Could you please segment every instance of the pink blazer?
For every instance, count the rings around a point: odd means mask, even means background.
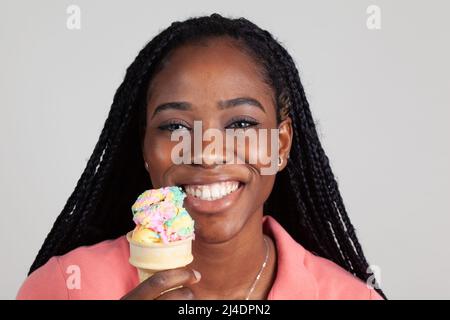
[[[123,236],[116,239],[104,241],[94,245],[79,247],[64,255],[52,257],[46,264],[36,270],[24,281],[17,295],[17,299],[119,299],[139,284],[137,270],[128,263],[129,249],[127,239]],[[336,300],[346,299],[383,300],[381,296],[364,282],[330,260],[315,255],[307,250],[293,239],[281,225],[272,216],[263,216],[263,232],[273,238],[276,245],[277,251],[277,275],[268,296],[269,300],[331,299]],[[75,271],[79,277],[79,281],[74,280]]]

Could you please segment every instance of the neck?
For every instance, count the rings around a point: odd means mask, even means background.
[[[266,256],[267,251],[262,226],[262,213],[260,214],[253,214],[249,221],[238,234],[224,242],[218,243],[209,243],[196,239],[193,243],[193,254],[195,258],[190,267],[200,272],[202,276],[201,281],[191,287],[197,299],[245,299],[261,268]],[[273,245],[269,244],[269,253],[271,258],[264,269],[250,299],[266,295],[273,279],[273,273],[275,262],[273,253],[274,249]]]

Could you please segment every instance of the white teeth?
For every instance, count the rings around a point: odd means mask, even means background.
[[[221,191],[217,185],[214,185],[211,189],[211,196],[214,198],[218,198],[220,196],[221,192]]]
[[[185,190],[187,194],[199,198],[203,200],[212,201],[223,197],[233,192],[238,189],[239,185],[239,181],[228,181],[224,182],[216,183],[204,185],[186,185]]]
[[[202,191],[201,198],[208,198],[208,200],[211,196],[211,190],[207,188],[202,188],[204,189],[200,191]]]

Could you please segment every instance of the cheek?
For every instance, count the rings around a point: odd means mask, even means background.
[[[263,206],[264,202],[268,199],[273,188],[275,180],[275,175],[258,175],[258,177],[252,181],[252,183],[248,185],[248,190],[250,194],[251,201],[250,203],[255,207],[251,209],[256,209]]]
[[[253,199],[251,203],[254,209],[263,205],[270,195],[275,182],[276,174],[278,171],[278,132],[267,129],[258,131],[257,138],[258,136],[257,143],[246,143],[245,147],[246,155],[245,159],[249,170],[253,172],[251,182],[248,186],[249,198]]]
[[[244,143],[238,143],[234,146],[235,150],[234,151],[241,159],[245,157],[245,162],[251,166],[262,176],[272,176],[276,174],[278,167],[279,145],[278,131],[275,129],[261,129],[254,131],[255,134],[246,133],[247,136]]]
[[[172,165],[171,156],[171,151],[175,143],[166,138],[158,136],[155,134],[151,133],[145,137],[144,146],[144,150],[145,158],[148,164],[152,183],[155,188],[163,184],[162,177],[163,173]]]

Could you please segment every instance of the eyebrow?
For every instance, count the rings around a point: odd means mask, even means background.
[[[261,103],[257,100],[249,97],[238,97],[240,98],[229,99],[231,100],[219,101],[218,103],[219,109],[224,109],[232,107],[234,107],[245,104],[254,106],[259,108],[264,112],[266,111],[265,110]]]
[[[178,110],[190,110],[191,108],[191,104],[187,102],[167,102],[169,103],[164,103],[157,106],[154,111],[152,117],[153,118],[156,114],[165,110],[171,109]]]
[[[260,109],[265,113],[266,112],[264,108],[261,103],[257,100],[253,98],[249,97],[240,97],[236,98],[222,101],[218,101],[217,105],[220,110],[226,109],[239,106],[244,104],[254,106]],[[158,113],[162,111],[170,109],[186,111],[191,109],[192,105],[187,102],[182,101],[180,102],[170,102],[161,104],[156,107],[153,113],[152,118]]]

